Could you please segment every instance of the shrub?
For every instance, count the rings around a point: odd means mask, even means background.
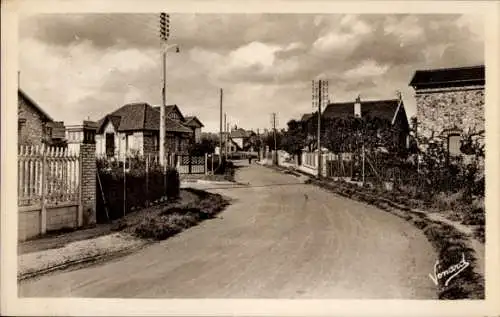
[[[462,223],[465,225],[480,225],[484,226],[485,224],[485,213],[483,208],[471,208],[469,212],[467,212],[463,215],[463,219]]]

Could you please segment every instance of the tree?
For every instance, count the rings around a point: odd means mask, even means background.
[[[299,154],[306,144],[306,140],[307,134],[301,122],[295,120],[291,120],[287,123],[288,129],[285,131],[281,131],[280,148],[289,153],[294,154]]]
[[[200,143],[194,143],[190,145],[189,151],[190,155],[197,156],[201,156],[205,154],[206,153],[214,153],[216,147],[218,143],[214,138],[209,138],[205,136],[203,136]]]

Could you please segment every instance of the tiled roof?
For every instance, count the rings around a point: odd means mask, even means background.
[[[115,129],[120,132],[126,131],[149,130],[159,131],[160,120],[159,111],[155,109],[146,103],[134,103],[130,104],[127,104],[98,121],[98,133],[101,133],[105,123],[111,121]],[[171,132],[183,132],[190,133],[193,131],[181,123],[167,118],[166,121],[166,131]]]
[[[414,75],[409,85],[417,89],[420,88],[447,87],[458,87],[470,85],[484,85],[485,81],[485,67],[483,64],[478,66],[452,68],[431,69],[425,70],[417,70]]]
[[[165,114],[167,117],[169,113],[177,109],[178,113],[180,114],[182,122],[183,121],[185,121],[185,119],[180,110],[177,106],[178,105],[166,105],[165,108]],[[160,112],[160,106],[153,106],[152,108],[156,111]]]
[[[301,121],[307,121],[314,116],[313,115],[312,113],[306,113],[305,115],[304,113],[301,119]]]
[[[369,116],[376,117],[389,120],[392,122],[393,119],[399,104],[399,99],[393,99],[391,100],[381,100],[365,101],[361,101],[361,116]],[[345,102],[343,103],[333,103],[328,105],[323,113],[323,118],[330,118],[341,117],[354,116],[354,102]]]
[[[239,128],[241,129],[232,130],[230,134],[231,138],[246,138],[247,136],[247,132],[243,129]]]
[[[195,116],[189,116],[185,117],[185,122],[184,124],[189,126],[198,127],[204,127],[204,126],[199,119]]]
[[[45,112],[36,102],[32,99],[20,88],[18,88],[18,98],[22,98],[27,102],[33,106],[46,120],[47,121],[53,122],[54,121],[52,117]]]
[[[171,132],[176,132],[191,133],[194,131],[190,129],[190,128],[175,120],[169,119],[167,117],[166,122],[166,131]]]

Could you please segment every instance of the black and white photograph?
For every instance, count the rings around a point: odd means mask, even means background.
[[[15,77],[9,104],[8,134],[10,183],[2,178],[2,202],[9,199],[9,215],[17,225],[9,243],[15,244],[15,275],[19,303],[33,298],[157,300],[179,299],[370,300],[426,300],[458,303],[491,301],[486,274],[499,268],[485,265],[488,257],[497,262],[498,251],[487,255],[492,247],[498,249],[497,235],[486,234],[486,214],[498,212],[498,182],[492,179],[499,153],[492,143],[498,118],[486,115],[497,86],[498,56],[488,60],[487,48],[492,34],[484,12],[429,12],[390,12],[329,12],[318,7],[309,12],[268,12],[262,1],[262,12],[225,12],[169,9],[167,0],[157,10],[121,12],[38,12],[34,9],[17,13]],[[71,310],[73,315],[88,313]]]

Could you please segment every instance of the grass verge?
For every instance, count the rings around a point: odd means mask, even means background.
[[[137,237],[155,241],[164,240],[181,232],[188,228],[193,226],[204,220],[213,218],[227,206],[230,202],[218,194],[215,194],[191,188],[184,189],[197,198],[186,203],[180,203],[167,206],[159,206],[155,208],[151,208],[146,211],[138,211],[134,217],[126,217],[121,219],[114,224],[113,230],[127,232]]]

